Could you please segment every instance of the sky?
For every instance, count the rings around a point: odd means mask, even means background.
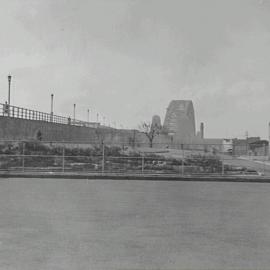
[[[201,121],[205,123],[205,136],[211,138],[236,137],[243,138],[247,131],[249,136],[268,137],[268,124],[270,117],[270,0],[78,0],[0,0],[0,103],[7,101],[7,75],[12,74],[11,97],[11,104],[47,112],[50,112],[50,95],[54,93],[54,113],[63,116],[73,116],[73,104],[76,103],[76,118],[87,121],[87,110],[90,109],[90,119],[96,122],[96,113],[100,115],[99,119],[118,127],[135,128],[143,121],[150,121],[153,115],[159,114],[163,122],[169,102],[174,99],[192,99],[195,111],[196,126],[197,130]]]

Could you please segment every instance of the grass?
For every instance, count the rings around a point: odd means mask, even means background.
[[[270,245],[270,184],[238,183],[162,182],[85,180],[50,179],[0,179],[0,269],[10,270],[63,269],[165,269],[269,269],[270,263],[269,251]]]

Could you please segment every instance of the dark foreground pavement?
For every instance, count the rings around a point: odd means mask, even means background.
[[[1,178],[0,183],[0,269],[6,270],[17,269],[23,270],[62,269],[68,270],[81,269],[178,269],[269,269],[270,261],[270,184],[266,183],[185,182],[159,181],[113,181],[73,179],[39,179],[15,178],[9,179]]]

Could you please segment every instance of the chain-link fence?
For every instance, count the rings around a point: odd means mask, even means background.
[[[32,172],[87,173],[104,174],[108,173],[123,174],[171,174],[183,176],[192,175],[222,175],[226,176],[239,175],[270,175],[270,163],[268,160],[268,155],[243,155],[235,156],[230,150],[222,151],[222,146],[215,147],[208,145],[201,147],[190,145],[181,145],[177,148],[166,148],[132,147],[125,145],[109,145],[102,143],[79,143],[24,141],[2,141],[0,144],[0,171],[25,172]],[[262,152],[267,154],[267,151]]]

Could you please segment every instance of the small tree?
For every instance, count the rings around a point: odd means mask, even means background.
[[[149,141],[149,145],[151,149],[153,146],[153,142],[154,138],[160,134],[161,128],[160,126],[156,124],[152,124],[148,122],[142,122],[140,126],[139,125],[139,130],[143,133],[145,134]]]

